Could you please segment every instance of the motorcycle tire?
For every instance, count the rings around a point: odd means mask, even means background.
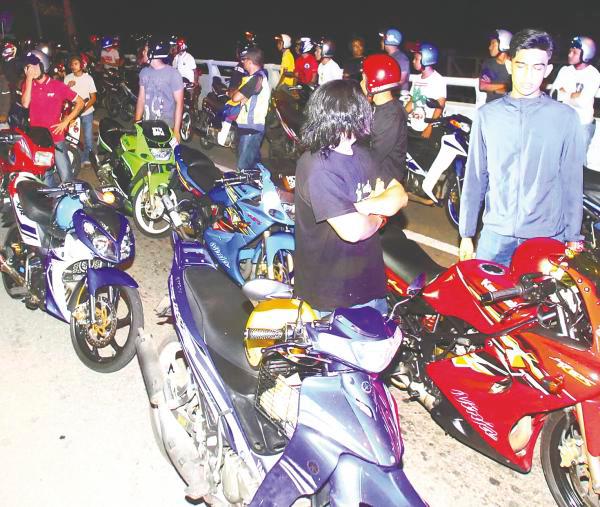
[[[71,143],[67,143],[67,147],[68,151],[67,155],[71,164],[72,174],[74,179],[78,179],[81,169],[81,155],[79,150],[77,146],[72,145]]]
[[[73,346],[78,357],[88,368],[101,373],[111,373],[122,369],[132,360],[136,353],[135,341],[139,328],[144,326],[143,306],[137,289],[124,286],[101,287],[96,294],[96,315],[104,320],[98,324],[81,323],[76,320],[73,313],[70,320],[70,332]],[[82,311],[89,315],[89,301],[87,289],[84,284],[77,296],[75,312],[81,305],[85,305]],[[116,309],[109,299],[109,288],[118,291]],[[120,316],[119,311],[122,307],[122,303],[126,310],[125,316]],[[117,334],[125,327],[129,329],[120,333],[121,342],[117,341]],[[112,350],[112,355],[101,354]]]
[[[120,118],[124,121],[126,122],[130,122],[133,118],[135,114],[135,105],[133,104],[128,100],[126,100],[123,104],[120,110]]]
[[[133,198],[133,219],[137,227],[144,235],[154,238],[165,237],[170,233],[170,222],[162,201],[157,193],[153,196],[149,196],[148,187],[146,184],[140,187]],[[155,209],[150,208],[150,200],[152,198]],[[157,221],[162,224],[156,229],[154,225]]]
[[[186,143],[190,142],[193,136],[193,130],[192,119],[191,115],[189,111],[184,111],[182,117],[182,121],[180,131],[180,137],[182,142]]]
[[[287,284],[293,284],[294,280],[293,267],[293,252],[286,250],[279,250],[275,253],[274,264],[274,279]],[[268,278],[267,265],[264,249],[259,257],[259,262],[253,265],[248,280],[251,280],[257,278]],[[244,272],[241,268],[242,276],[244,276]]]
[[[210,119],[208,115],[205,111],[200,111],[199,116],[198,129],[200,134],[199,136],[199,140],[201,147],[207,150],[211,149],[215,145],[210,141],[209,137]]]
[[[122,106],[121,100],[117,96],[113,94],[109,94],[105,100],[105,104],[109,117],[113,118],[117,118],[121,112]]]
[[[462,189],[462,179],[458,179],[455,173],[448,172],[445,187],[444,199],[445,203],[445,210],[449,223],[456,229],[458,229],[459,220],[460,204]]]
[[[22,242],[17,225],[13,225],[8,231],[4,243],[4,253],[6,260],[11,266],[19,271],[25,271],[27,252],[27,246]],[[13,289],[14,289],[18,286],[11,276],[3,271],[2,272],[2,279],[5,291],[13,299],[22,299],[22,294],[16,294]],[[22,254],[18,256],[14,251],[12,245],[19,244],[22,250]]]
[[[541,434],[540,456],[543,471],[551,493],[559,507],[573,507],[597,505],[598,496],[590,492],[591,486],[581,480],[585,475],[582,470],[585,465],[573,465],[569,468],[561,467],[561,453],[559,448],[568,438],[582,439],[577,421],[573,412],[559,411],[551,414],[547,417]],[[593,499],[588,495],[594,495]]]

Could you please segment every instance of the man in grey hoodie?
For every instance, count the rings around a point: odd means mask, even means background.
[[[532,29],[525,29],[515,35],[511,41],[509,53],[511,58],[506,64],[512,80],[512,93],[483,106],[478,111],[472,129],[461,202],[459,230],[462,239],[460,245],[460,260],[473,258],[473,240],[481,207],[484,200],[483,225],[477,247],[477,257],[508,265],[517,246],[527,239],[535,237],[551,237],[563,241],[573,242],[581,240],[583,168],[585,153],[580,123],[576,112],[563,104],[554,101],[541,91],[542,82],[550,73],[553,66],[549,64],[554,45],[549,34]]]

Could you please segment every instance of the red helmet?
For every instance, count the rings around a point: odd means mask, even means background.
[[[365,76],[366,86],[368,94],[376,94],[400,86],[401,82],[401,73],[399,65],[394,58],[386,54],[374,54],[365,58],[362,65],[362,69]]]
[[[89,57],[84,53],[80,53],[79,58],[81,63],[82,69],[86,70],[88,66],[90,61]]]
[[[176,43],[176,47],[177,53],[188,50],[187,49],[187,47],[186,40],[183,38],[181,37],[177,39]]]
[[[91,44],[96,45],[98,43],[99,39],[100,38],[96,35],[91,35],[89,38],[90,43],[93,43]]]

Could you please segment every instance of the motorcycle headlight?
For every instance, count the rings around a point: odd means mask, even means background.
[[[364,341],[353,340],[351,343],[351,348],[356,359],[356,364],[361,368],[366,371],[374,373],[379,373],[386,368],[394,357],[402,340],[402,335],[400,329],[396,329],[394,335],[388,339],[377,341],[368,340]]]
[[[172,149],[170,148],[150,148],[150,152],[153,158],[158,161],[168,161],[171,157],[172,153]]]
[[[40,166],[51,166],[53,162],[53,154],[50,152],[35,152],[34,164]]]
[[[116,243],[113,241],[99,230],[96,226],[90,222],[85,222],[83,228],[85,233],[88,237],[96,254],[100,257],[111,262],[118,262]]]
[[[131,229],[129,225],[127,225],[126,231],[120,246],[120,258],[121,262],[125,261],[132,255],[133,249],[133,235]]]

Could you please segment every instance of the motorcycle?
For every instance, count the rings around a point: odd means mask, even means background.
[[[198,108],[198,98],[201,90],[199,84],[189,82],[188,80],[184,80],[184,110],[182,116],[182,121],[180,131],[180,135],[181,141],[186,143],[192,140],[194,130],[199,123],[200,119]]]
[[[168,211],[171,224],[176,224],[187,237],[201,240],[218,264],[240,286],[248,279],[265,277],[291,283],[293,279],[293,261],[292,256],[295,246],[293,231],[294,221],[294,210],[293,195],[277,187],[272,180],[270,173],[262,164],[258,164],[257,169],[251,171],[222,173],[207,156],[196,150],[180,145],[175,150],[178,181],[188,194],[181,195],[179,201],[173,200],[173,193],[163,195],[164,206]]]
[[[49,130],[41,127],[29,127],[22,129],[15,126],[14,128],[0,130],[0,172],[2,179],[0,187],[0,196],[3,201],[8,200],[8,186],[15,173],[25,172],[44,179],[45,174],[54,167],[55,147]]]
[[[124,129],[117,121],[105,117],[99,123],[98,151],[97,160],[92,156],[92,164],[101,183],[115,187],[126,200],[126,211],[131,214],[136,225],[142,233],[150,237],[161,237],[169,234],[170,226],[161,198],[161,194],[167,192],[171,176],[176,164],[172,148],[178,144],[166,123],[159,121],[142,121],[135,124],[133,130]]]
[[[216,145],[219,145],[217,136],[222,126],[222,120],[221,115],[226,103],[229,99],[227,93],[227,86],[223,83],[219,77],[214,77],[212,83],[212,90],[204,97],[200,111],[198,113],[198,122],[193,126],[199,133],[201,146],[205,149],[209,149]],[[224,146],[235,149],[237,145],[237,129],[235,124],[233,124],[227,135]]]
[[[122,85],[123,79],[120,72],[116,69],[107,68],[102,70],[99,74],[99,79],[95,80],[98,91],[98,94],[102,102],[102,106],[108,111],[110,117],[117,117],[120,115],[122,107]]]
[[[597,237],[600,230],[600,174],[597,172],[584,167],[583,176],[583,209],[582,232],[589,247],[594,249],[598,248],[600,238]]]
[[[404,184],[405,188],[419,199],[444,207],[450,223],[457,228],[459,220],[460,203],[471,125],[471,120],[463,115],[457,114],[442,117],[429,123],[433,126],[433,132],[431,138],[440,140],[435,142],[430,139],[422,139],[419,132],[413,133],[409,130],[408,151],[406,156],[407,174]],[[433,103],[428,99],[428,106],[434,107]]]
[[[77,179],[79,175],[81,168],[80,140],[81,138],[81,120],[79,116],[71,122],[65,134],[65,140],[67,144],[68,154],[69,160],[71,164],[73,179]],[[65,101],[62,112],[61,120],[68,116],[73,109],[74,105],[71,101]]]
[[[373,309],[339,309],[330,320],[314,321],[314,313],[307,304],[290,299],[290,287],[271,280],[255,280],[247,284],[245,294],[216,267],[207,251],[195,242],[188,242],[173,234],[174,256],[169,282],[170,307],[160,314],[172,316],[177,335],[157,346],[151,337],[142,332],[137,340],[138,358],[153,413],[152,423],[169,458],[187,485],[185,496],[195,501],[202,499],[209,505],[289,506],[312,505],[425,505],[405,476],[401,464],[403,450],[396,404],[379,374],[389,362],[403,337]],[[269,344],[260,354],[260,367],[254,370],[246,360],[255,342]],[[274,317],[292,322],[278,329],[270,325]],[[261,301],[253,312],[250,300]]]
[[[431,282],[426,283],[426,276],[420,276],[400,292],[396,288],[393,313],[405,335],[391,380],[428,409],[433,419],[451,436],[500,463],[522,473],[531,470],[534,448],[539,436],[542,467],[551,493],[559,506],[592,505],[598,502],[600,491],[600,440],[597,436],[600,364],[597,329],[600,324],[598,289],[598,257],[594,251],[576,254],[554,239],[537,238],[524,242],[515,252],[510,268],[483,259],[460,262],[436,275],[430,271]]]
[[[30,174],[21,173],[10,182],[9,191],[15,223],[8,231],[3,250],[0,254],[0,269],[5,290],[11,298],[22,300],[28,309],[41,309],[56,318],[70,324],[71,340],[77,356],[88,368],[104,373],[117,371],[129,363],[135,354],[134,338],[143,322],[142,303],[137,289],[138,285],[131,276],[115,267],[132,260],[134,255],[134,238],[126,218],[106,204],[115,202],[115,196],[109,192],[96,192],[86,182],[69,182],[54,188],[47,187]]]

